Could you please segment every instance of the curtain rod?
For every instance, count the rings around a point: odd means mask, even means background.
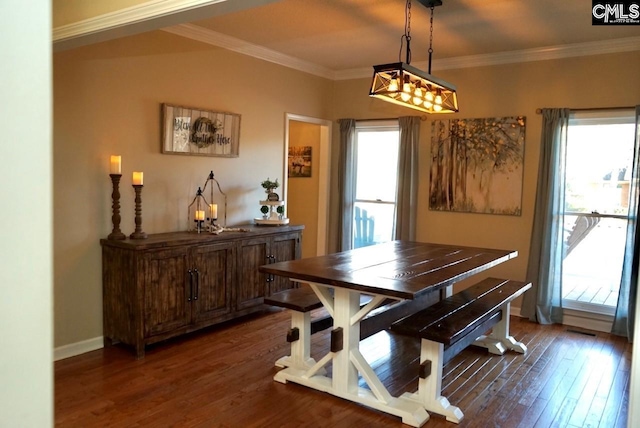
[[[631,107],[611,107],[595,108],[591,108],[570,109],[568,110],[576,112],[583,111],[593,111],[614,110],[632,110],[636,107],[632,106],[629,106]],[[536,114],[541,114],[543,109],[539,108],[537,109],[536,110]]]
[[[398,117],[395,117],[391,118],[384,118],[364,119],[357,119],[355,120],[362,121],[380,121],[397,120],[400,118]],[[421,121],[425,121],[428,119],[426,115],[423,115],[419,116]]]

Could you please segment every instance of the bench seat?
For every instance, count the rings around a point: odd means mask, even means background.
[[[276,293],[264,298],[264,303],[270,305],[289,309],[300,312],[308,312],[322,307],[322,303],[311,288],[307,286],[301,286],[303,287],[289,289]]]
[[[502,307],[524,293],[531,285],[523,282],[493,278],[488,278],[473,286],[451,296],[429,307],[402,319],[392,324],[391,330],[400,334],[429,340],[443,344],[445,350],[468,338],[473,342],[481,335],[502,320],[505,316],[501,312]],[[470,343],[466,343],[463,347],[455,347],[459,352]],[[483,330],[479,335],[473,337],[477,330]],[[493,352],[502,354],[505,350],[499,351]]]
[[[264,303],[268,305],[285,308],[291,311],[291,327],[287,333],[286,339],[291,345],[290,355],[278,359],[275,364],[278,367],[286,367],[309,368],[317,363],[310,356],[310,335],[316,332],[328,328],[332,325],[332,319],[325,315],[311,322],[311,312],[322,307],[322,303],[310,287],[303,285],[298,288],[288,289],[265,297]]]
[[[290,367],[294,365],[301,368],[313,366],[316,362],[310,356],[310,336],[316,332],[324,330],[333,326],[333,318],[328,314],[322,314],[312,320],[311,311],[324,307],[322,303],[316,294],[308,285],[302,284],[299,288],[287,289],[264,298],[264,303],[273,306],[285,308],[291,310],[291,327],[287,333],[286,339],[291,345],[291,355],[283,357],[276,361],[276,367]],[[361,307],[371,301],[371,297],[362,295],[360,301]]]
[[[508,349],[522,353],[526,353],[526,345],[515,341],[509,334],[510,303],[530,288],[531,283],[493,278],[487,278],[473,286],[392,324],[391,331],[401,334],[421,339],[420,374],[418,393],[406,395],[423,403],[427,410],[444,415],[449,421],[458,423],[463,417],[462,410],[449,404],[448,400],[441,395],[442,371],[444,364],[463,349],[471,344],[487,348],[491,353],[501,355]],[[484,335],[489,329],[493,329],[490,335]]]

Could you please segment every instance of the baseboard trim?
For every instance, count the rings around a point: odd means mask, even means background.
[[[54,361],[56,361],[76,356],[99,349],[104,348],[103,336],[98,337],[58,347],[54,349]]]
[[[596,314],[569,309],[564,309],[563,325],[575,327],[579,327],[590,330],[608,333],[611,332],[613,321],[613,317],[608,315]],[[521,307],[511,307],[511,315],[521,317]]]

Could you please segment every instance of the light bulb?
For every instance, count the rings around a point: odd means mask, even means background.
[[[424,106],[429,109],[433,106],[432,102],[431,102],[427,100],[424,101]]]
[[[391,79],[388,87],[388,91],[393,92],[397,92],[398,90],[398,82],[396,78],[392,78],[394,79]]]
[[[413,97],[413,103],[417,105],[419,105],[423,103],[423,102],[422,98],[418,97]]]
[[[402,92],[400,95],[402,100],[405,102],[408,102],[411,98],[411,97],[410,93],[406,92]]]
[[[436,94],[435,100],[435,104],[437,105],[441,105],[442,103],[442,98],[440,94],[438,94],[437,96]]]
[[[422,98],[422,90],[418,83],[414,92],[415,97]]]
[[[403,87],[403,92],[408,93],[408,94],[411,93],[411,86],[409,82],[404,82]]]
[[[442,110],[442,106],[437,104],[433,106],[434,111],[438,112]]]
[[[425,98],[428,101],[433,103],[434,97],[433,93],[429,91],[429,92],[426,93]]]

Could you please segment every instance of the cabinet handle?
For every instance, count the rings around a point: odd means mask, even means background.
[[[269,263],[275,263],[276,261],[276,257],[272,254],[271,256],[270,254],[271,262]],[[274,282],[275,280],[275,276],[272,274],[270,274],[270,281],[268,282]]]
[[[189,303],[192,299],[193,291],[193,274],[192,270],[188,270],[189,276],[189,295],[187,300],[188,300]]]
[[[199,272],[196,267],[196,269],[194,269],[195,276],[196,274],[195,289],[194,300],[198,300],[199,282]]]
[[[268,255],[265,257],[266,259],[267,264],[271,264],[271,255]],[[266,278],[265,280],[268,284],[271,280],[271,276],[270,274],[266,274]]]
[[[266,283],[272,282],[271,281],[271,276],[270,274],[266,274],[266,280],[265,278]],[[271,255],[268,255],[265,257],[266,259],[267,264],[271,264]]]

